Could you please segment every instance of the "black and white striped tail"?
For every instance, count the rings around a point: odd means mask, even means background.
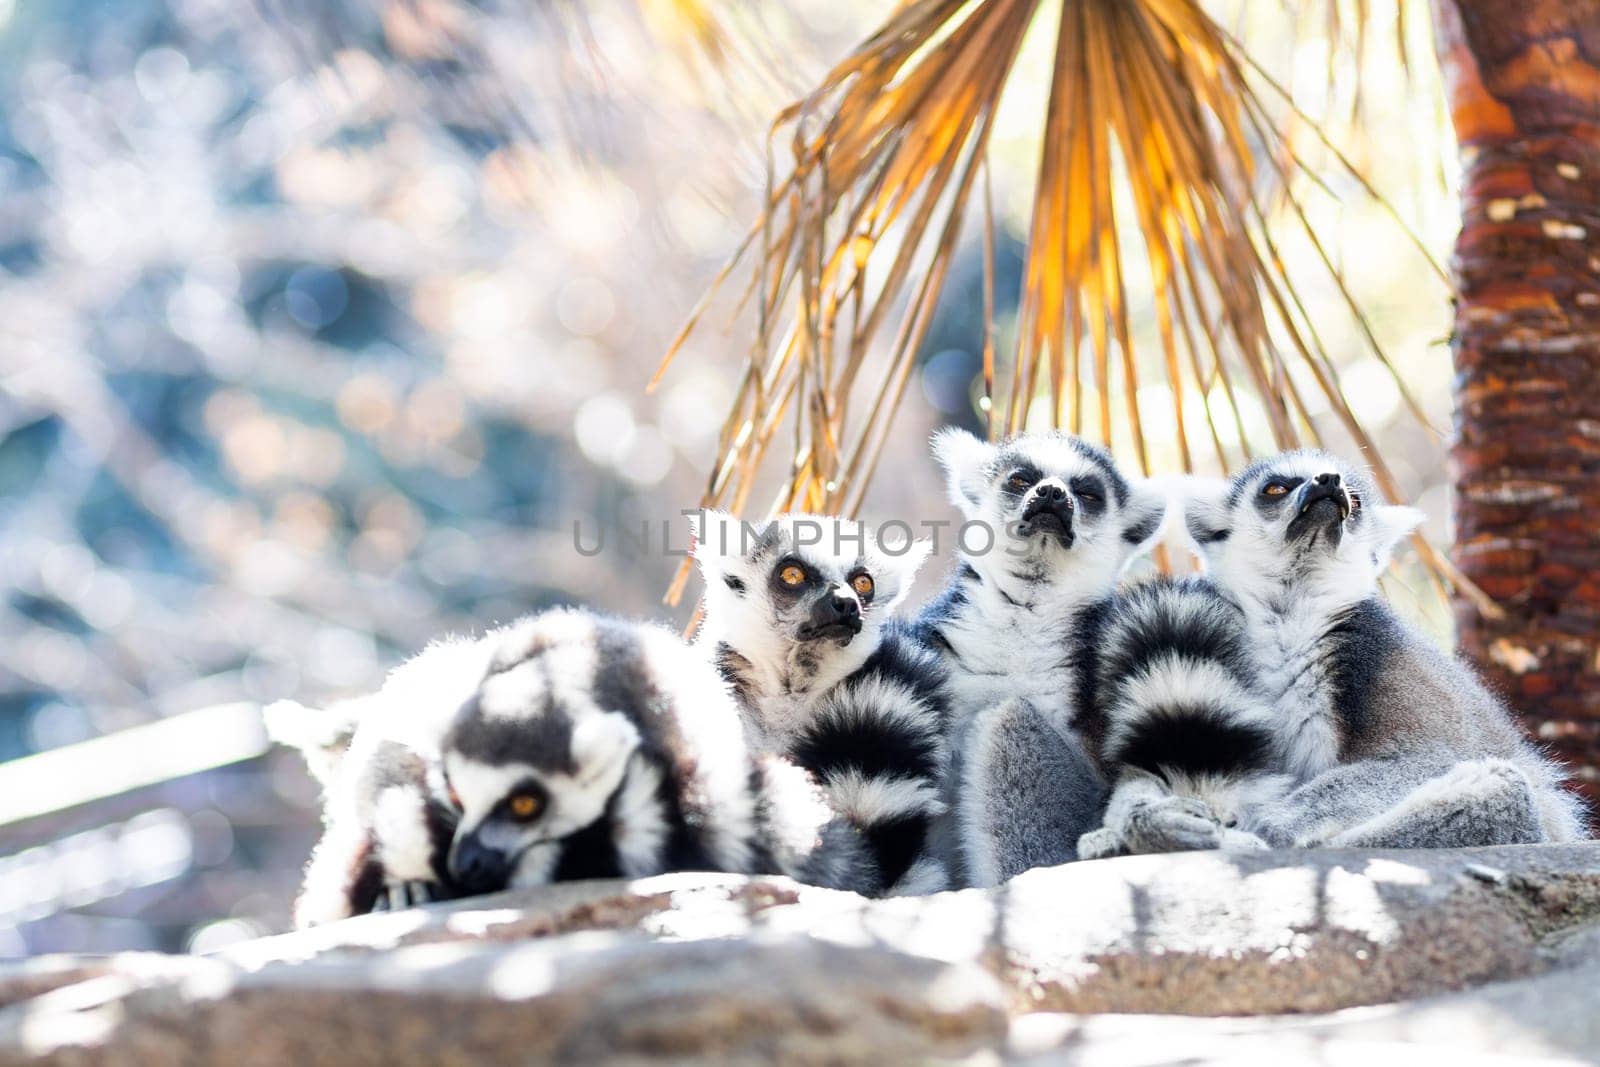
[[[1256,692],[1243,627],[1235,608],[1204,579],[1156,580],[1121,593],[1105,627],[1097,671],[1097,690],[1106,723],[1102,751],[1108,768],[1136,768],[1169,780],[1216,778],[1267,770],[1272,765],[1276,747],[1270,710]]]
[[[945,711],[944,670],[934,654],[892,629],[866,665],[831,692],[791,749],[791,758],[817,778],[833,808],[858,828],[876,873],[860,891],[874,895],[934,892],[945,887],[946,873],[928,847],[931,824],[945,809],[938,792],[945,756],[943,737]]]

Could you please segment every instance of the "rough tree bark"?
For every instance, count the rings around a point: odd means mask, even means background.
[[[1455,603],[1461,643],[1539,736],[1574,764],[1589,795],[1600,799],[1600,0],[1434,0],[1438,47],[1461,151],[1463,223],[1453,265],[1460,294],[1453,327],[1458,437],[1454,446],[1457,539],[1454,556],[1461,569],[1505,609],[1505,618],[1488,619],[1463,598]]]

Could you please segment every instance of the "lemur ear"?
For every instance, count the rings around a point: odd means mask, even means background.
[[[707,509],[688,515],[693,543],[692,554],[704,573],[720,573],[722,561],[741,558],[743,551],[742,522],[731,515],[721,511]]]
[[[1125,514],[1123,518],[1122,539],[1135,554],[1144,551],[1157,540],[1165,527],[1171,496],[1167,487],[1154,480],[1137,480],[1131,485]]]
[[[1426,513],[1416,508],[1400,505],[1381,505],[1373,508],[1369,516],[1373,526],[1376,543],[1374,550],[1374,562],[1381,568],[1387,566],[1398,544],[1426,519]]]
[[[945,471],[950,500],[970,519],[978,519],[988,468],[996,453],[996,447],[963,430],[956,428],[947,428],[936,433],[931,442],[933,455]]]
[[[570,741],[570,751],[579,775],[588,780],[596,779],[612,768],[620,769],[620,764],[629,757],[640,744],[640,736],[632,721],[623,712],[605,711],[582,716],[573,726]]]
[[[338,703],[327,709],[312,708],[292,700],[279,700],[263,709],[262,716],[267,735],[274,742],[300,751],[310,773],[325,788],[331,785],[340,761],[347,750],[366,705],[366,698],[359,697]]]
[[[932,550],[932,543],[926,539],[911,541],[891,552],[879,543],[872,554],[871,565],[878,592],[877,602],[881,610],[893,610],[906,596],[914,582],[916,574]]]
[[[1227,499],[1231,486],[1226,479],[1191,477],[1183,478],[1178,489],[1178,502],[1182,510],[1186,533],[1200,558],[1205,559],[1213,549],[1226,541],[1232,532]]]

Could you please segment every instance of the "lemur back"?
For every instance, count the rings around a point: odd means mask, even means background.
[[[815,776],[834,807],[858,827],[872,849],[874,876],[853,888],[872,895],[932,892],[946,886],[944,866],[927,853],[929,823],[939,814],[938,783],[944,770],[947,674],[940,660],[908,635],[891,613],[908,589],[927,546],[910,546],[898,556],[883,550],[860,524],[808,516],[787,516],[752,527],[711,512],[697,532],[696,556],[707,584],[705,616],[699,641],[738,697],[756,748],[788,758]]]
[[[853,888],[875,877],[873,849],[859,830],[834,812],[812,778],[789,762],[750,750],[736,705],[718,675],[694,652],[665,630],[575,611],[555,610],[478,638],[436,644],[391,674],[383,689],[330,715],[291,705],[276,706],[269,717],[274,738],[302,749],[325,777],[325,832],[313,855],[296,911],[296,925],[307,926],[369,911],[525,885],[594,877],[637,877],[677,870],[779,873],[832,888]],[[537,810],[515,818],[511,801],[519,789],[538,795]],[[484,857],[509,840],[520,843],[498,865]]]
[[[871,878],[872,850],[857,828],[835,814],[807,774],[785,760],[751,749],[739,709],[710,663],[665,629],[576,611],[548,612],[518,624],[499,642],[482,684],[457,714],[441,744],[444,769],[462,812],[448,862],[452,877],[467,893],[581,878],[636,877],[687,870],[782,874],[833,888],[854,888]]]

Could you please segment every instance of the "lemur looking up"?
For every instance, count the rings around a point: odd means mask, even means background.
[[[1258,696],[1269,713],[1244,700],[1236,725],[1248,732],[1254,749],[1262,721],[1270,722],[1274,758],[1296,787],[1281,798],[1263,800],[1249,816],[1250,829],[1274,846],[1436,847],[1574,840],[1586,834],[1581,804],[1564,786],[1564,772],[1524,737],[1508,713],[1469,669],[1398,618],[1378,594],[1377,581],[1395,546],[1422,518],[1418,511],[1385,503],[1367,473],[1322,452],[1292,452],[1256,463],[1224,485],[1192,494],[1186,505],[1186,523],[1222,596],[1236,608]]]
[[[897,553],[878,543],[864,524],[835,518],[788,514],[768,522],[747,524],[720,513],[707,512],[696,530],[695,556],[706,583],[704,620],[696,643],[714,661],[741,704],[756,748],[785,756],[816,776],[834,807],[858,826],[872,847],[878,871],[876,883],[857,888],[872,895],[932,892],[946,887],[944,867],[926,848],[930,821],[944,810],[937,794],[945,760],[946,672],[936,656],[906,634],[891,612],[907,593],[929,545],[909,542]]]
[[[967,521],[958,540],[960,563],[944,591],[923,610],[915,630],[950,668],[955,756],[945,793],[955,810],[940,826],[940,846],[968,884],[992,885],[1032,867],[1071,861],[1080,833],[1098,824],[1106,786],[1094,755],[1100,728],[1092,712],[1093,647],[1106,615],[1107,600],[1129,560],[1157,538],[1166,510],[1167,496],[1149,483],[1127,480],[1105,450],[1060,431],[1027,433],[993,445],[960,430],[945,430],[934,437],[933,452],[945,470],[951,498]]]

